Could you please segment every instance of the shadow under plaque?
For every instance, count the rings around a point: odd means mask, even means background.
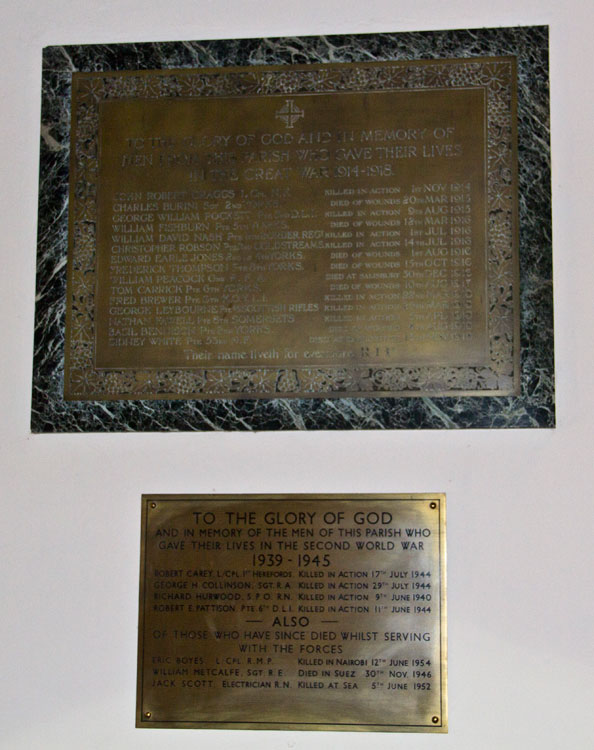
[[[346,429],[554,426],[554,406],[548,131],[548,34],[544,26],[510,29],[51,48],[44,51],[38,276],[32,419],[33,431]]]

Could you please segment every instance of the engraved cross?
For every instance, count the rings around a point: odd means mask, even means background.
[[[292,99],[288,99],[282,107],[276,111],[275,115],[277,119],[283,120],[287,128],[292,128],[295,122],[304,116],[304,110],[298,107]]]

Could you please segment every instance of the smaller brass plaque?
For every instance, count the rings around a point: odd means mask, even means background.
[[[143,495],[142,517],[137,709],[137,727],[438,732],[447,732],[447,673],[445,554],[445,496],[441,494],[383,495]]]

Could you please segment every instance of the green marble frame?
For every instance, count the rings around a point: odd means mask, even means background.
[[[435,32],[176,43],[46,48],[44,55],[38,265],[38,290],[32,414],[32,430],[40,432],[138,430],[194,430],[507,427],[550,427],[554,425],[554,399],[550,214],[550,177],[548,145],[548,35],[545,27]],[[332,399],[317,397],[315,386],[309,398],[288,398],[273,382],[264,389],[245,379],[234,386],[233,399],[195,400],[196,387],[188,399],[169,401],[178,372],[166,373],[159,390],[152,386],[144,391],[153,397],[156,392],[165,400],[143,399],[143,390],[131,384],[127,401],[104,401],[123,387],[116,373],[108,373],[100,389],[102,401],[66,401],[63,395],[66,294],[67,213],[71,75],[75,70],[96,72],[88,80],[111,93],[118,79],[109,72],[135,69],[154,70],[161,84],[173,78],[167,70],[234,65],[279,65],[336,61],[347,62],[378,61],[368,68],[381,70],[385,60],[470,58],[459,65],[484,77],[494,72],[477,58],[507,56],[516,58],[518,75],[519,219],[521,367],[520,395],[496,395],[498,387],[486,389],[489,395],[469,396],[470,387],[458,387],[456,395],[442,397],[443,390],[405,398],[385,397],[385,377],[402,377],[402,373],[380,371],[370,380],[372,393],[358,398],[338,376],[326,386],[336,394]],[[92,268],[88,242],[82,236],[70,270],[78,283],[71,290],[83,337],[92,324]],[[495,192],[503,185],[509,192],[512,180],[494,179],[490,188],[489,220],[494,237],[510,231],[510,211],[497,211]],[[93,202],[93,180],[81,180],[73,192],[75,199],[70,206],[76,226],[77,212]],[[500,288],[493,287],[490,296],[503,300],[498,309],[507,313],[514,283],[512,266],[507,266]],[[512,347],[509,325],[503,336],[494,339]],[[89,398],[84,376],[79,379],[81,399]],[[501,85],[496,72],[484,85],[496,88]],[[413,385],[418,375],[409,371],[405,375]],[[76,353],[84,355],[85,345],[83,340]],[[502,280],[493,274],[492,285]],[[189,70],[180,77],[197,75]]]

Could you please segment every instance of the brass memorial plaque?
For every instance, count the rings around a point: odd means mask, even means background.
[[[515,58],[471,59],[184,70],[83,73],[73,74],[69,255],[68,331],[65,361],[65,394],[67,399],[307,397],[390,395],[509,395],[518,391],[519,378]]]
[[[440,494],[384,495],[277,495],[211,496],[143,495],[142,520],[137,712],[137,727],[447,732],[447,674],[445,552],[445,496]]]

